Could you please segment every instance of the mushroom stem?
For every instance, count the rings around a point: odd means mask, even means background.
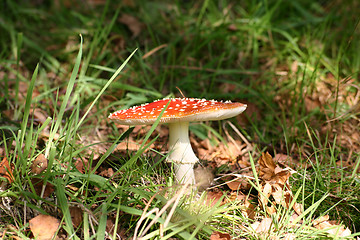
[[[169,123],[169,149],[170,153],[167,159],[168,162],[172,162],[174,163],[176,178],[179,183],[186,183],[195,184],[194,169],[193,171],[194,164],[198,162],[198,159],[194,153],[190,143],[189,136],[189,122],[177,122],[175,123]]]

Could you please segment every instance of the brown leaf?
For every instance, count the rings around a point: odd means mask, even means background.
[[[106,169],[101,168],[101,173],[100,171],[99,175],[102,176],[110,178],[114,175],[114,170],[110,167],[108,168],[104,168]]]
[[[275,175],[272,179],[271,181],[276,183],[278,184],[285,185],[285,184],[291,175],[290,171],[281,169],[281,168],[277,166],[274,171]]]
[[[313,225],[315,226],[322,222],[329,220],[329,215],[326,215],[322,216],[313,221]]]
[[[33,110],[34,120],[42,124],[47,120],[48,114],[43,110],[39,108],[36,108]]]
[[[336,221],[329,221],[329,216],[327,215],[324,216],[322,216],[317,219],[313,221],[313,226],[314,224],[315,228],[322,230],[326,230],[327,233],[331,235],[334,235],[340,237],[346,237],[352,234],[349,228],[346,228],[342,225],[338,225]]]
[[[274,199],[274,203],[279,204],[288,209],[293,199],[293,197],[288,180],[292,173],[289,170],[279,167],[268,153],[265,154],[263,153],[259,160],[259,177],[264,181],[262,181],[260,190],[263,194],[259,194],[259,199],[263,207],[269,214],[277,212],[274,206],[268,207],[268,199],[271,195]],[[299,214],[301,214],[301,205],[294,204],[293,209]]]
[[[256,205],[251,203],[250,201],[246,200],[245,203],[246,210],[245,213],[246,216],[251,219],[255,219],[256,210],[254,209],[256,209]]]
[[[292,157],[285,154],[279,153],[278,153],[274,156],[273,160],[278,163],[286,164],[287,165],[295,160]]]
[[[227,233],[223,233],[216,231],[215,231],[211,234],[210,239],[211,240],[231,240],[231,236]]]
[[[292,233],[286,233],[284,238],[282,239],[285,240],[293,240],[297,238],[297,235]]]
[[[12,183],[13,181],[13,179],[12,168],[11,168],[9,163],[6,157],[4,157],[0,164],[0,176],[5,178],[10,182],[8,183]]]
[[[117,145],[116,150],[119,151],[138,151],[140,147],[140,144],[136,142],[132,141],[122,141],[121,143]],[[153,148],[153,145],[152,146]]]
[[[221,142],[215,147],[214,148],[210,147],[211,149],[204,151],[204,154],[200,154],[207,158],[209,158],[216,162],[218,166],[225,164],[234,163],[238,162],[237,161],[238,156],[242,156],[244,148],[246,148],[246,144],[243,144],[241,141],[237,140],[233,141],[235,142],[229,142],[225,144]]]
[[[267,153],[262,153],[262,155],[259,160],[259,177],[264,180],[269,181],[275,176],[275,171],[276,165],[272,158],[270,154],[266,152]]]
[[[340,225],[332,224],[328,221],[324,221],[316,226],[317,229],[326,230],[327,233],[331,235],[334,235],[340,237],[346,237],[352,234],[349,228],[345,228],[344,226]]]
[[[281,185],[275,184],[272,187],[272,191],[271,195],[272,195],[276,203],[279,204],[284,205],[282,206],[286,207],[285,196],[286,192],[284,190],[283,192],[283,187],[279,186]]]
[[[32,178],[31,181],[32,183],[36,194],[39,196],[41,195],[44,183],[42,178],[34,177],[36,178]],[[46,198],[50,196],[54,191],[54,187],[50,182],[46,182],[46,185],[44,191],[43,197]]]
[[[59,223],[58,219],[48,215],[43,215],[41,214],[36,217],[29,220],[30,229],[33,234],[35,239],[40,240],[48,240],[52,239],[59,227]]]
[[[270,184],[269,183],[265,183],[262,187],[261,185],[261,189],[260,189],[262,193],[259,193],[259,199],[262,204],[262,205],[265,209],[268,203],[269,199],[269,198],[272,192],[272,188]]]
[[[241,187],[241,186],[243,182],[246,182],[247,184],[247,180],[246,179],[238,178],[236,179],[230,180],[226,182],[226,183],[231,190],[236,191],[242,188]]]
[[[83,213],[81,209],[82,208],[80,208],[76,206],[71,206],[70,208],[69,206],[70,216],[71,214],[72,223],[75,228],[78,228],[81,223],[82,223],[83,219]]]
[[[39,154],[33,162],[31,166],[31,172],[35,174],[39,174],[45,170],[46,169],[47,169],[48,164],[48,160],[46,159],[44,154]]]
[[[272,219],[270,218],[264,218],[258,225],[255,230],[258,233],[264,233],[269,232],[270,229],[272,224]]]
[[[119,22],[123,23],[124,24],[129,28],[132,33],[132,38],[134,38],[138,36],[141,32],[144,26],[144,24],[142,23],[136,18],[135,17],[128,14],[122,14],[120,18],[119,17]]]
[[[302,204],[296,203],[294,203],[293,208],[295,212],[297,215],[301,215],[302,211],[303,213],[303,208]]]
[[[208,192],[206,197],[205,204],[209,206],[215,206],[216,203],[220,200],[223,195],[223,193],[219,191],[217,192],[213,191],[209,191],[211,192]]]

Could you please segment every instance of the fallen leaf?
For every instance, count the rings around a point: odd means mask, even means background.
[[[240,190],[238,189],[244,190],[244,187],[241,186],[247,186],[249,183],[246,179],[242,178],[237,178],[230,180],[226,181],[227,186],[232,190],[235,191]],[[227,180],[226,178],[225,180]]]
[[[265,233],[269,232],[270,229],[272,224],[272,219],[270,218],[265,218],[259,223],[261,224],[258,224],[255,230],[258,233]]]
[[[346,237],[352,234],[349,228],[342,226],[344,225],[339,225],[335,222],[337,221],[329,221],[329,216],[327,215],[324,216],[322,216],[315,220],[313,222],[314,227],[321,230],[326,230],[327,233],[331,235],[333,235],[337,237]]]
[[[59,220],[51,216],[41,214],[29,220],[30,229],[33,234],[35,239],[40,240],[48,240],[52,239],[59,227]]]
[[[270,184],[269,183],[265,183],[265,184],[261,186],[261,193],[259,193],[259,199],[264,209],[266,209],[269,199],[270,196],[272,192],[272,188]]]
[[[222,233],[217,231],[215,231],[211,234],[210,239],[211,240],[231,240],[231,238],[230,234],[226,233]]]
[[[124,24],[129,28],[132,33],[132,38],[134,38],[138,36],[141,32],[144,26],[144,24],[140,22],[137,18],[128,14],[122,14],[120,18],[119,17],[119,22],[123,23]]]
[[[48,164],[48,160],[46,159],[44,154],[39,154],[33,162],[31,166],[31,172],[35,174],[39,174],[43,172],[46,168],[47,169]]]
[[[82,222],[83,220],[83,212],[80,207],[75,206],[71,206],[70,208],[69,206],[70,216],[71,214],[72,223],[75,228],[78,228]]]
[[[35,177],[31,179],[31,181],[32,183],[36,194],[39,196],[41,195],[44,183],[42,178]],[[46,182],[46,184],[43,195],[42,197],[45,198],[49,197],[54,191],[54,184],[53,186],[50,182]]]
[[[114,171],[111,167],[107,168],[101,168],[101,170],[99,174],[101,176],[107,177],[110,178],[114,175],[115,172]]]
[[[273,159],[275,162],[284,164],[288,165],[289,163],[294,161],[292,157],[285,154],[279,153],[277,153],[274,157]]]
[[[303,205],[298,203],[294,203],[293,208],[295,212],[297,215],[301,215],[301,214],[303,211]]]
[[[323,215],[325,216],[321,216],[313,221],[313,225],[315,226],[322,222],[329,220],[329,215]]]
[[[259,160],[259,177],[264,180],[269,181],[275,176],[275,171],[276,165],[272,158],[270,154],[266,152],[267,153],[262,153],[262,155]]]
[[[288,180],[291,175],[291,172],[278,166],[272,158],[270,154],[266,153],[267,154],[263,153],[259,160],[259,169],[258,167],[259,174],[259,178],[262,180],[260,188],[261,193],[259,195],[259,199],[262,204],[263,208],[270,214],[275,213],[276,211],[274,204],[280,204],[285,208],[289,208],[293,200],[293,196]],[[302,210],[302,206],[295,203],[294,202],[293,209],[300,215]],[[269,198],[271,195],[275,201],[272,206],[268,206]]]
[[[256,212],[255,208],[256,210],[256,205],[251,203],[251,202],[247,200],[246,199],[245,204],[246,209],[244,215],[251,219],[255,219]]]
[[[235,142],[229,142],[226,144],[220,142],[216,148],[210,149],[213,150],[209,158],[216,162],[219,165],[231,163],[235,163],[238,157],[242,155],[242,151],[246,146],[247,145],[238,140],[233,141]]]
[[[13,181],[13,179],[12,168],[11,168],[9,163],[6,157],[4,157],[0,164],[0,176],[5,178],[10,182],[8,183],[12,183]]]
[[[285,184],[291,175],[290,171],[289,170],[285,170],[281,168],[278,166],[276,166],[275,170],[274,168],[274,173],[275,175],[271,181],[276,183],[278,184],[285,185]]]
[[[34,120],[41,124],[42,124],[47,120],[48,116],[48,114],[43,110],[39,108],[35,108],[32,113],[34,116]]]
[[[116,148],[116,151],[138,151],[140,147],[140,144],[136,142],[132,141],[123,141],[119,143]]]
[[[292,240],[296,239],[297,235],[296,237],[296,234],[290,233],[285,234],[285,237],[282,239],[285,240]]]
[[[215,206],[216,203],[222,198],[223,194],[222,192],[218,191],[211,191],[209,192],[208,192],[205,200],[205,204],[212,207]]]

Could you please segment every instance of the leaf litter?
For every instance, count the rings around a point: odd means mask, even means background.
[[[289,179],[295,171],[287,167],[283,168],[276,163],[269,153],[266,152],[261,155],[258,161],[257,172],[259,179],[259,186],[257,196],[250,193],[244,194],[248,191],[241,187],[242,185],[241,181],[227,181],[226,183],[231,192],[226,192],[214,189],[208,192],[206,204],[213,207],[220,200],[222,205],[231,202],[239,202],[243,207],[242,214],[248,218],[254,220],[250,225],[239,226],[243,232],[253,235],[257,235],[260,239],[274,238],[279,231],[280,234],[280,229],[277,229],[276,224],[284,217],[278,212],[282,213],[282,209],[292,210],[292,214],[290,217],[286,232],[281,232],[282,239],[296,239],[296,231],[301,228],[304,216],[303,213],[304,210],[302,204],[296,202],[289,183]],[[313,227],[320,230],[324,230],[330,237],[348,237],[351,233],[350,229],[335,221],[328,221],[329,216],[327,216],[312,220]],[[217,232],[213,232],[215,240],[218,237]],[[286,156],[281,155],[278,159],[282,159]],[[264,209],[263,213],[257,209]],[[294,221],[301,216],[301,220]]]
[[[301,215],[303,211],[303,206],[295,201],[293,203],[294,199],[289,182],[289,178],[294,171],[285,164],[293,162],[290,156],[283,154],[279,154],[275,155],[276,163],[269,153],[263,153],[259,158],[256,170],[260,181],[259,192],[255,195],[250,191],[252,187],[249,181],[253,181],[254,176],[250,166],[249,156],[244,153],[244,149],[248,150],[249,146],[240,140],[231,140],[226,144],[220,141],[217,146],[213,146],[206,140],[198,141],[191,135],[192,142],[197,143],[197,151],[207,154],[206,159],[211,159],[210,163],[210,168],[205,169],[209,172],[208,188],[210,182],[214,181],[214,176],[212,171],[225,165],[229,166],[231,174],[225,175],[215,180],[223,181],[228,190],[216,185],[209,188],[205,204],[213,208],[220,200],[222,205],[237,202],[242,206],[242,214],[253,221],[249,226],[238,226],[241,230],[247,233],[261,237],[271,236],[275,232],[279,230],[275,228],[274,222],[278,212],[279,206],[286,209],[292,208],[294,212],[290,219],[295,219]],[[41,153],[31,165],[31,171],[34,176],[39,175],[38,182],[34,186],[37,195],[41,195],[42,190],[45,197],[49,197],[54,190],[51,185],[46,187],[44,192],[41,175],[47,168],[47,159]],[[313,227],[322,230],[324,229],[330,235],[347,236],[351,233],[349,229],[333,221],[326,219],[314,221]],[[129,137],[123,144],[119,144],[116,150],[120,152],[137,151],[138,147],[137,139],[148,132],[148,127],[137,127]],[[159,143],[150,147],[162,151],[166,154],[164,147],[166,141],[167,129],[163,127],[158,127],[153,136],[160,134]],[[70,211],[74,227],[78,226],[82,223],[83,210],[77,207],[70,207]],[[212,234],[211,239],[232,239],[228,233],[222,232],[220,229]],[[107,169],[102,167],[96,173],[102,176],[111,178],[115,172],[110,168]],[[109,217],[106,225],[109,230],[113,228],[115,220]],[[301,226],[301,222],[288,226],[289,229],[295,230]],[[287,239],[294,239],[293,233],[288,232],[283,236]],[[77,161],[76,166],[83,173],[82,161]],[[120,127],[120,129],[126,130],[129,126]],[[31,230],[34,235],[40,230]],[[260,209],[265,210],[262,216]],[[44,238],[51,235],[49,232]],[[199,174],[203,176],[207,174]]]

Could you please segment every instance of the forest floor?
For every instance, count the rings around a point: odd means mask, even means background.
[[[360,235],[360,53],[360,5],[358,1],[260,1],[128,1],[38,1],[19,3],[7,0],[0,4],[0,131],[2,138],[0,146],[0,239],[212,239],[354,239]],[[195,170],[197,181],[196,188],[176,183],[173,174],[173,166],[166,162],[169,129],[166,124],[143,126],[125,126],[107,119],[111,112],[160,99],[183,97],[228,100],[248,104],[245,112],[231,119],[190,124],[190,142],[200,161]]]

